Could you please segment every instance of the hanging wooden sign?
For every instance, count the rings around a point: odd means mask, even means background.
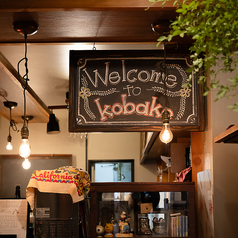
[[[184,87],[188,79],[189,75],[186,71],[189,67],[189,61],[187,57],[176,57],[168,56],[164,59],[163,52],[155,51],[100,51],[94,50],[90,51],[70,51],[70,86],[69,97],[70,101],[69,108],[69,132],[118,131],[152,131],[159,130],[162,125],[162,114],[166,105],[172,117],[170,121],[171,127],[175,129],[184,129],[196,131],[203,130],[204,122],[204,113],[201,113],[203,106],[202,89],[197,85],[195,75],[191,80],[192,88]],[[167,73],[164,72],[164,63],[167,68]]]

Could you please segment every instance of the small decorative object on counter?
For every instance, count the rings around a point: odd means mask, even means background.
[[[130,217],[127,217],[127,215],[126,211],[123,211],[120,216],[119,226],[120,228],[120,233],[118,233],[117,232],[116,237],[133,237],[133,235],[130,231],[130,225],[129,223]]]
[[[150,235],[152,233],[150,229],[149,223],[149,219],[145,217],[141,217],[140,219],[139,217],[139,230],[140,234],[145,235]]]
[[[130,229],[129,228],[129,222],[130,218],[127,218],[127,213],[124,211],[123,211],[120,216],[119,226],[120,228],[120,233],[129,233]]]
[[[96,232],[97,238],[102,238],[104,234],[104,227],[100,225],[97,225],[96,228]]]
[[[15,198],[19,198],[17,199],[21,198],[20,191],[20,185],[16,185],[15,192]]]
[[[154,217],[153,220],[153,232],[154,234],[163,235],[167,235],[167,229],[166,222],[163,218],[159,218],[159,221],[157,217]]]
[[[104,237],[113,237],[113,224],[111,223],[106,223],[105,228],[104,227],[105,232]]]

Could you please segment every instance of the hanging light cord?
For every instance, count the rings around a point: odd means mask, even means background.
[[[23,80],[24,78],[25,84],[22,84],[23,90],[24,106],[24,121],[23,125],[26,126],[26,92],[25,92],[28,86],[28,80],[29,82],[28,73],[28,66],[27,49],[27,34],[24,34],[25,42],[25,54],[24,58],[23,58],[18,62],[17,67],[18,71],[18,75],[19,79],[21,77],[20,75],[20,71],[19,67],[21,62],[25,60],[25,73],[23,77],[22,76]]]
[[[10,128],[14,129],[13,130],[13,131],[17,131],[17,127],[14,120],[12,118],[11,111],[11,107],[9,108],[10,110],[10,119],[9,132],[10,135]]]
[[[165,42],[163,42],[164,44],[164,62],[163,60],[164,68],[164,72],[165,74],[164,79],[164,83],[165,99],[165,107],[169,108],[168,107],[168,103],[167,90],[168,92],[166,81],[166,77],[168,77],[167,71],[166,60],[166,46]]]

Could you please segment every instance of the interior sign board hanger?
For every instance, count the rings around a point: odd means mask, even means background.
[[[188,80],[190,74],[185,71],[190,67],[189,60],[189,56],[176,56],[168,55],[164,61],[163,51],[154,50],[154,51],[137,50],[121,51],[104,51],[93,50],[89,51],[70,51],[70,68],[69,103],[69,132],[125,131],[151,131],[160,130],[162,126],[162,115],[166,105],[171,117],[170,124],[173,129],[183,129],[193,131],[198,131],[203,130],[204,125],[204,121],[202,89],[196,82],[196,75],[192,75],[191,87],[183,87]],[[167,69],[166,75],[161,66],[165,62]]]

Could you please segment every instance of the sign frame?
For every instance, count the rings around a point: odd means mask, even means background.
[[[173,117],[170,121],[171,129],[176,130],[199,131],[204,131],[204,106],[203,87],[196,82],[197,75],[192,74],[191,88],[182,88],[182,86],[187,80],[190,74],[185,71],[191,64],[189,55],[167,55],[164,60],[164,52],[159,50],[115,50],[111,51],[105,50],[78,51],[70,50],[70,56],[69,100],[69,132],[120,132],[125,131],[129,132],[142,131],[160,131],[162,127],[162,113],[166,105],[177,105],[178,110],[170,110]],[[131,118],[118,120],[132,111],[131,104],[134,108]],[[167,66],[166,80],[161,83],[165,74],[163,70],[163,62]],[[173,92],[173,85],[180,85],[179,90]],[[150,100],[145,99],[150,89],[152,92]],[[134,102],[130,101],[131,97],[137,100],[143,97],[142,101]],[[190,110],[188,116],[185,116],[186,110]],[[154,84],[149,87],[145,87],[146,84]],[[117,102],[112,101],[118,96]],[[101,100],[108,100],[106,103]],[[184,117],[186,119],[179,120]],[[188,102],[186,106],[186,99]]]

